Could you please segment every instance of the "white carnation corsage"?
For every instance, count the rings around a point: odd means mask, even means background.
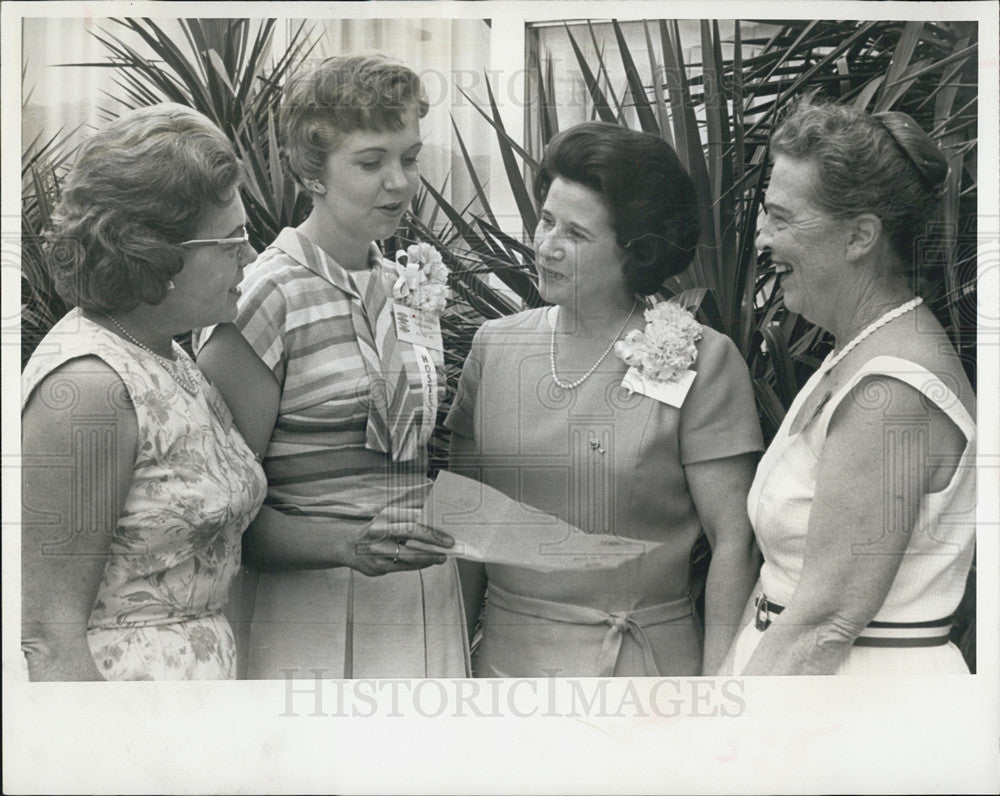
[[[397,251],[395,262],[389,263],[399,274],[392,287],[391,294],[394,301],[432,316],[439,317],[446,307],[449,294],[447,285],[448,271],[438,250],[429,244],[423,242],[409,246],[406,250]]]
[[[674,302],[663,301],[643,311],[646,324],[644,331],[632,330],[615,344],[614,352],[630,367],[621,385],[631,393],[637,392],[677,407],[681,405],[697,373],[689,368],[697,358],[697,342],[702,336],[702,327],[688,310]]]

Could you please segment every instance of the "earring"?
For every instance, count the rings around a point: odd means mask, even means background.
[[[306,186],[309,190],[322,195],[325,195],[326,191],[326,187],[316,180],[312,180],[308,182],[307,181]]]
[[[168,280],[167,286],[167,290],[169,291],[175,289],[175,284],[173,280]]]

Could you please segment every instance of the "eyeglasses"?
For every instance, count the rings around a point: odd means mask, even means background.
[[[235,246],[239,244],[249,244],[249,237],[247,229],[244,227],[242,231],[242,235],[238,237],[206,239],[194,239],[177,244],[182,247],[205,246],[213,245],[224,246]]]

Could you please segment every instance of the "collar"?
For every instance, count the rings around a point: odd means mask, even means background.
[[[360,299],[361,295],[350,272],[345,269],[331,256],[307,237],[294,228],[289,227],[283,229],[270,246],[279,250],[301,265],[332,284],[347,294]],[[373,269],[381,265],[383,258],[378,246],[373,241],[369,250],[369,268]]]

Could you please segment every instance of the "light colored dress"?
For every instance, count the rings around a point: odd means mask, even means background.
[[[245,272],[236,325],[263,363],[272,370],[282,390],[276,423],[263,461],[268,480],[267,504],[278,511],[330,521],[331,534],[360,532],[385,506],[421,507],[428,490],[426,446],[416,445],[416,458],[394,462],[388,455],[365,445],[370,431],[373,369],[359,344],[358,323],[377,328],[362,303],[371,279],[382,278],[380,259],[372,257],[372,270],[351,274],[295,229],[285,229]],[[445,564],[370,578],[347,567],[313,570],[245,571],[240,609],[249,622],[247,677],[252,679],[313,678],[315,669],[328,678],[462,677],[468,673],[468,649],[457,567],[451,559]],[[408,375],[418,371],[412,345],[396,340],[392,326],[383,330],[397,347]],[[411,379],[407,389],[420,391],[420,378]],[[444,365],[441,353],[434,353],[437,367]]]
[[[22,375],[22,410],[36,388],[54,369],[75,358],[92,356],[101,359],[120,376],[137,417],[139,435],[133,480],[111,541],[110,554],[88,624],[88,642],[98,670],[109,680],[228,679],[235,676],[235,645],[230,625],[222,612],[233,579],[240,566],[242,534],[260,507],[265,489],[263,472],[235,427],[221,396],[202,376],[185,352],[175,343],[176,367],[184,368],[198,383],[195,395],[182,388],[157,357],[83,317],[75,308],[56,324],[40,344]],[[114,396],[109,396],[109,417],[80,417],[73,439],[74,451],[85,435],[97,435],[116,422]],[[72,394],[53,379],[38,396],[57,408],[72,410]],[[109,473],[97,473],[88,489],[110,488]],[[44,466],[45,462],[32,463],[31,452],[26,450],[24,467]],[[71,517],[72,528],[82,527],[87,518]]]
[[[822,371],[817,371],[796,397],[774,439],[760,463],[748,497],[748,512],[765,560],[760,574],[761,588],[769,601],[787,607],[801,575],[817,470],[823,451],[828,425],[839,403],[868,375],[896,378],[917,390],[954,422],[967,441],[951,482],[942,490],[925,496],[898,571],[883,604],[873,619],[879,625],[866,629],[836,674],[904,673],[909,674],[968,673],[960,651],[950,642],[926,646],[868,646],[903,639],[934,639],[940,642],[947,638],[948,623],[932,624],[950,617],[961,600],[974,553],[975,537],[975,422],[945,381],[916,363],[891,356],[878,356],[865,363],[821,408],[796,435],[789,432],[793,419],[811,392],[818,387]],[[740,674],[765,633],[752,622],[738,636],[733,671]],[[883,391],[863,392],[862,400],[884,401]],[[899,418],[899,433],[907,432],[907,418]],[[932,623],[924,627],[896,627],[914,623]]]
[[[473,664],[478,677],[694,675],[700,673],[702,638],[691,595],[691,552],[702,529],[684,474],[685,465],[762,450],[762,440],[747,368],[730,339],[707,328],[698,344],[695,380],[680,410],[620,387],[627,368],[617,357],[609,357],[581,386],[569,392],[556,386],[551,378],[549,354],[552,309],[543,307],[485,323],[475,337],[446,426],[474,442],[470,460],[453,461],[456,470],[588,532],[664,543],[634,564],[592,572],[541,573],[511,566],[487,565],[488,586],[481,641]]]

